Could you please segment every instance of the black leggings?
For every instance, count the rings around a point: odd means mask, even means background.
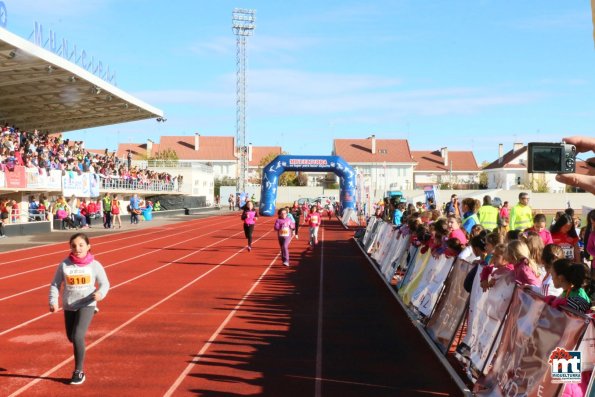
[[[295,220],[295,235],[297,236],[299,234],[299,230],[300,220],[301,217],[297,217]]]
[[[85,336],[94,314],[95,306],[87,306],[75,311],[64,311],[66,332],[68,339],[74,345],[75,367],[76,370],[82,371],[83,367],[86,349],[85,346]]]
[[[251,246],[252,244],[252,238],[254,227],[254,225],[248,225],[244,223],[244,230],[245,236],[248,240],[248,246]]]

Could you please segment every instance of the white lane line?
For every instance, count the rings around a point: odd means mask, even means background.
[[[86,350],[88,350],[96,346],[103,341],[115,334],[128,325],[135,321],[142,316],[191,286],[217,269],[244,250],[244,248],[242,248],[219,264],[194,279],[154,304],[134,316],[127,321],[87,346]],[[70,362],[74,360],[74,356],[71,356],[44,373],[34,380],[28,383],[8,396],[9,397],[17,396],[21,394]],[[263,238],[272,232],[269,231],[256,241],[257,241]],[[190,256],[195,253],[191,253],[177,260],[180,260]]]
[[[316,343],[317,349],[316,354],[315,397],[320,397],[322,394],[322,381],[321,383],[322,375],[322,352],[323,342],[322,338],[323,320],[323,294],[324,260],[324,229],[322,229],[320,270],[319,285],[318,319],[317,320],[317,339]]]
[[[193,226],[193,223],[199,223],[194,221],[184,221],[185,225],[178,225],[175,228],[171,225],[161,226],[149,229],[151,231],[147,233],[141,233],[130,235],[135,232],[140,232],[143,230],[132,230],[119,233],[117,234],[127,235],[127,237],[106,241],[94,242],[94,246],[105,244],[111,244],[118,241],[121,241],[144,236],[162,232],[163,231],[173,230],[186,226]],[[6,261],[2,260],[0,267],[12,263],[18,262],[20,263],[27,260],[58,254],[63,252],[63,250],[58,251],[46,252],[42,254],[29,257]],[[0,254],[10,254],[21,251],[54,246],[62,246],[67,243],[66,239],[64,242],[53,243],[37,246],[18,249],[4,252]],[[93,237],[94,241],[101,238],[114,236],[112,233],[99,236]],[[209,219],[207,218],[201,218],[200,220]]]
[[[98,256],[127,249],[131,247],[142,245],[146,243],[155,241],[177,235],[184,234],[189,232],[189,230],[185,230],[180,232],[171,234],[167,233],[163,234],[159,237],[149,240],[144,240],[138,243],[125,245],[119,247],[111,250],[100,252],[94,256]],[[44,270],[50,268],[54,268],[59,264],[57,263],[29,270],[0,277],[0,281],[31,273],[38,271]],[[213,225],[204,225],[207,226],[215,226]],[[22,261],[27,259],[23,259]]]
[[[220,243],[237,235],[244,232],[239,232],[235,234],[222,240],[218,240],[218,241],[208,246],[204,247],[197,251],[193,251],[193,252],[166,264],[142,274],[134,277],[119,284],[110,287],[111,290],[152,273],[163,268],[168,266],[175,262],[185,258],[190,255],[195,254],[201,252],[205,249]],[[52,313],[46,313],[10,328],[0,332],[0,336],[2,336],[13,331],[21,328],[43,318],[47,316]],[[196,237],[191,238],[163,248],[159,250],[161,250],[176,245],[217,232],[217,230],[212,232]],[[147,253],[138,256],[143,256],[154,253],[159,251],[155,251]],[[42,286],[35,289],[47,288],[47,285]],[[107,268],[116,265],[114,264],[104,267]]]
[[[265,270],[253,284],[248,291],[224,320],[217,329],[194,357],[191,363],[190,362],[164,395],[164,397],[168,397],[173,394],[193,368],[206,352],[224,329],[246,300],[249,297],[260,282],[266,275],[278,258],[280,254],[278,253]]]

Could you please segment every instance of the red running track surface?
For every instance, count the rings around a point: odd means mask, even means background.
[[[62,312],[49,314],[47,302],[48,287],[58,262],[67,255],[67,243],[0,254],[0,396],[196,396],[443,396],[460,394],[454,383],[399,307],[392,299],[346,231],[336,221],[324,224],[319,233],[320,244],[310,251],[307,245],[307,227],[291,244],[290,268],[282,267],[272,218],[260,218],[255,230],[254,250],[247,253],[241,224],[237,215],[206,218],[154,228],[97,237],[91,240],[93,252],[106,269],[112,287],[91,325],[87,337],[86,382],[78,387],[66,384],[73,370],[72,348],[65,337]]]

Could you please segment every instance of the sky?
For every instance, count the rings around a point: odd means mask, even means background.
[[[478,163],[497,159],[499,142],[509,151],[514,142],[548,141],[558,142],[567,135],[595,135],[595,59],[590,6],[588,1],[531,0],[517,1],[487,0],[449,1],[379,0],[366,2],[341,0],[287,2],[277,1],[180,0],[167,3],[150,0],[3,0],[8,11],[8,30],[28,39],[36,21],[56,32],[58,39],[65,38],[115,70],[118,87],[165,112],[166,123],[149,120],[67,133],[66,137],[85,140],[88,148],[116,148],[118,143],[157,141],[161,135],[236,135],[235,71],[236,67],[236,44],[230,23],[234,7],[256,9],[256,29],[247,46],[247,142],[260,146],[280,146],[291,154],[330,155],[334,138],[408,138],[411,150],[435,150],[445,146],[452,150],[473,150]]]

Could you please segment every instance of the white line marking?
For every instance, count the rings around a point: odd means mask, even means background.
[[[322,231],[320,271],[319,286],[318,318],[317,321],[317,336],[316,367],[315,396],[316,397],[320,397],[322,394],[322,381],[321,383],[322,375],[322,350],[323,342],[322,338],[323,322],[323,287],[324,265],[324,228]]]
[[[104,255],[109,253],[127,249],[131,247],[142,245],[146,243],[155,241],[177,235],[188,233],[191,230],[185,230],[177,233],[161,235],[162,236],[149,240],[144,240],[138,243],[134,244],[124,245],[118,248],[102,252],[95,255],[97,257],[101,255]],[[25,271],[4,276],[0,277],[0,281],[3,280],[16,277],[22,275],[32,273],[38,271],[57,267],[59,263],[55,263],[50,265]],[[24,258],[21,262],[31,258]],[[208,226],[215,226],[213,225],[205,225]]]
[[[188,374],[196,364],[207,351],[239,309],[265,276],[281,254],[278,253],[265,270],[253,284],[246,294],[242,298],[207,341],[193,359],[182,372],[164,395],[164,397],[168,397],[172,395],[180,385]]]
[[[119,284],[113,286],[109,289],[111,290],[135,280],[168,266],[177,261],[185,258],[191,255],[201,252],[205,249],[238,235],[244,232],[239,232],[235,234],[222,240],[218,240],[218,241],[208,246],[202,248],[166,264],[142,274],[134,277]],[[51,313],[46,313],[25,322],[17,325],[13,327],[0,332],[0,336],[2,336],[13,331],[21,328],[33,322],[43,318]],[[215,231],[185,240],[160,249],[161,250],[176,245],[217,232],[219,230],[215,230]],[[154,253],[159,251],[151,252],[139,255],[139,257]],[[47,285],[42,286],[35,289],[47,288]],[[107,268],[116,265],[117,263],[104,267]],[[129,260],[134,258],[129,259],[124,261],[117,262],[121,263]]]
[[[167,301],[179,293],[191,286],[217,269],[244,250],[244,248],[242,248],[219,264],[196,278],[151,306],[140,312],[119,326],[87,346],[87,351],[111,336],[115,334],[125,327],[133,322],[156,307]],[[9,397],[13,397],[19,395],[64,366],[75,359],[71,356],[58,364],[35,379],[9,395]],[[263,238],[272,232],[269,231],[256,241],[257,241]],[[193,254],[191,253],[177,260],[183,259]]]

